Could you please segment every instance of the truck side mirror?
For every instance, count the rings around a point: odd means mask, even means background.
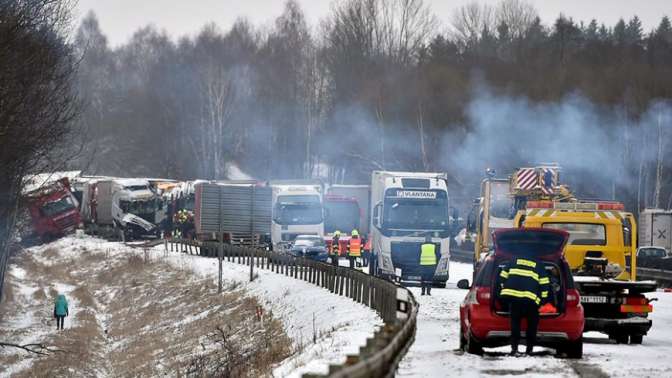
[[[382,202],[380,202],[375,205],[373,212],[373,218],[372,216],[373,221],[373,225],[377,228],[381,228],[381,219]]]

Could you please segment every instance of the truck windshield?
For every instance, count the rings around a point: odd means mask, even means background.
[[[424,194],[415,194],[405,191],[399,195],[401,191],[397,191],[397,195],[393,197],[386,197],[384,205],[383,218],[383,223],[386,228],[394,229],[415,230],[446,230],[449,224],[448,205],[447,196],[445,192],[437,191],[425,191]]]
[[[120,207],[123,212],[132,214],[137,215],[146,214],[150,214],[155,212],[158,206],[156,200],[147,200],[145,201],[120,201]]]
[[[597,245],[602,246],[606,245],[606,237],[605,226],[602,224],[576,223],[545,223],[541,227],[567,231],[570,235],[568,242],[568,245]]]
[[[355,202],[343,201],[325,201],[324,206],[326,210],[325,227],[325,232],[330,233],[339,230],[347,232],[359,228],[360,212],[359,206]]]
[[[497,218],[513,219],[515,215],[515,211],[513,207],[513,199],[511,195],[508,181],[506,182],[493,181],[491,184],[490,201],[490,216]]]
[[[73,199],[69,196],[65,196],[58,200],[46,203],[41,208],[42,213],[46,216],[51,217],[76,208],[76,205]]]
[[[276,223],[283,225],[318,224],[323,221],[322,212],[322,208],[319,196],[313,195],[287,195],[283,196],[278,196],[275,210],[274,219]]]

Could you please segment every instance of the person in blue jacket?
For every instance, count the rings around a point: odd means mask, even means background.
[[[69,315],[68,307],[68,303],[64,294],[59,294],[56,300],[54,308],[54,316],[56,320],[57,330],[63,330],[64,326],[64,321],[65,317]]]

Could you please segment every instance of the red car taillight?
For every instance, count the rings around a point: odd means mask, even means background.
[[[479,304],[484,305],[488,305],[490,304],[491,294],[490,289],[486,287],[481,287],[477,289],[476,294],[476,299]]]
[[[568,290],[567,291],[566,300],[568,308],[569,307],[575,307],[580,305],[580,295],[577,289],[570,289]]]

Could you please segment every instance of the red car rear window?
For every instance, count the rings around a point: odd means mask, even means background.
[[[566,239],[566,235],[562,233],[526,230],[508,230],[504,232],[497,232],[495,240],[495,249],[496,253],[501,252],[515,256],[545,256],[555,254],[560,255]]]

